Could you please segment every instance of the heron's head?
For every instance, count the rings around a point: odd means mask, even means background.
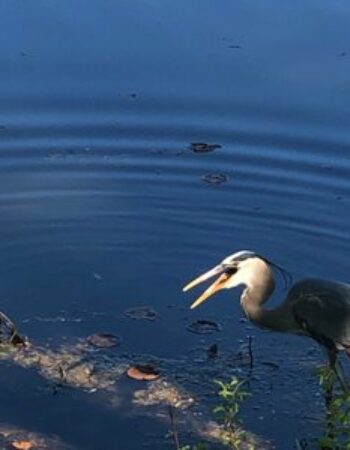
[[[215,293],[223,289],[229,289],[244,284],[248,284],[254,277],[258,277],[260,273],[266,271],[271,272],[270,266],[272,265],[280,270],[280,268],[254,252],[243,250],[228,256],[213,268],[198,277],[186,285],[182,290],[185,292],[199,284],[214,276],[219,276],[190,307],[193,309],[203,302]]]

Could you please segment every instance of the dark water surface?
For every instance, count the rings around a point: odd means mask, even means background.
[[[23,332],[39,344],[57,344],[103,330],[123,336],[122,352],[150,353],[160,357],[185,357],[194,346],[215,342],[216,336],[204,341],[185,330],[188,323],[197,318],[215,319],[224,325],[220,337],[223,351],[236,352],[248,333],[253,335],[257,365],[269,362],[279,365],[252,383],[253,396],[242,413],[247,429],[275,442],[280,449],[293,448],[295,438],[318,434],[322,405],[312,368],[323,360],[313,343],[291,336],[281,336],[259,331],[240,322],[241,313],[236,293],[228,291],[192,313],[187,308],[195,294],[183,295],[180,287],[193,276],[234,251],[247,248],[258,251],[290,270],[295,277],[314,276],[349,280],[350,220],[350,130],[350,52],[349,3],[345,1],[179,1],[107,1],[3,0],[0,6],[0,243],[1,308],[14,318]],[[44,382],[35,370],[24,370],[6,363],[0,370],[0,421],[41,433],[53,433],[76,449],[139,449],[147,441],[154,448],[166,448],[164,443],[155,444],[167,431],[169,425],[148,418],[136,419],[94,403],[89,395],[75,389],[53,397],[42,388]],[[150,304],[161,316],[153,322],[132,321],[122,316],[126,308]],[[194,153],[189,146],[196,141],[222,145],[211,153]]]

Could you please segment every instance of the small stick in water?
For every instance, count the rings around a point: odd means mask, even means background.
[[[175,447],[176,450],[180,450],[180,446],[177,428],[176,425],[175,419],[173,406],[169,405],[169,414],[171,426],[171,430]]]
[[[254,365],[254,360],[252,348],[252,336],[249,335],[248,338],[248,346],[249,358],[249,362],[250,370],[252,370]]]

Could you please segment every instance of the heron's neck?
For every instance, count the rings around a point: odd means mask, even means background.
[[[270,280],[260,281],[255,283],[253,282],[247,284],[245,289],[242,294],[241,299],[241,304],[247,318],[260,327],[276,331],[285,331],[292,330],[293,326],[291,322],[291,317],[287,310],[287,306],[283,304],[273,309],[265,309],[263,306],[266,301],[270,298],[274,289],[274,281],[272,275]]]

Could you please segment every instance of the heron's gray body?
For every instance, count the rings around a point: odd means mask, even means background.
[[[291,308],[295,322],[302,333],[309,335],[325,346],[329,347],[336,346],[339,350],[350,346],[350,285],[339,282],[312,278],[299,281],[291,288],[284,303],[288,308]]]

